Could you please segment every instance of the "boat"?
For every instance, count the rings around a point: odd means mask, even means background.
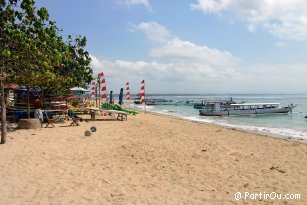
[[[306,116],[303,118],[307,118],[307,114]]]
[[[177,106],[193,106],[198,103],[196,102],[191,100],[187,100],[185,101],[178,101],[174,104]]]
[[[176,102],[172,100],[160,99],[145,99],[145,104],[148,105],[176,105]],[[134,104],[141,104],[141,99],[139,98],[135,98],[134,100]]]
[[[193,106],[194,109],[212,109],[212,108],[216,102],[207,101],[203,101],[200,103],[198,103]],[[221,103],[223,102],[218,102]]]
[[[173,100],[159,99],[145,99],[146,106],[147,105],[174,105],[177,103]]]
[[[211,110],[205,109],[199,110],[199,114],[205,116],[222,116],[249,115],[270,114],[285,114],[291,112],[292,112],[292,110],[295,106],[291,104],[285,107],[281,107],[279,103],[250,103],[232,104],[227,108],[223,108],[220,103],[215,103]]]
[[[141,98],[139,97],[135,98],[134,99],[134,104],[141,104]]]
[[[221,107],[226,108],[230,107],[231,104],[236,104],[236,101],[235,103],[231,97],[229,100],[219,101],[204,101],[204,100],[200,103],[196,103],[193,107],[193,108],[198,109],[207,109],[211,110],[213,108],[216,103],[220,103]],[[244,103],[243,101],[240,103]]]

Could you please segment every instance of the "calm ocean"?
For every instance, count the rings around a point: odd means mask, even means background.
[[[147,106],[146,108],[148,111],[180,117],[190,120],[204,122],[221,125],[229,127],[238,128],[246,130],[255,131],[270,134],[275,134],[293,138],[306,139],[307,141],[307,120],[303,117],[307,115],[307,95],[263,95],[238,94],[229,96],[217,95],[150,95],[146,97],[149,98],[167,99],[176,101],[189,100],[199,101],[204,100],[209,101],[229,100],[231,96],[235,102],[239,103],[245,101],[248,103],[280,103],[282,107],[288,105],[291,103],[298,106],[293,109],[292,114],[277,114],[242,116],[231,116],[215,117],[199,116],[199,109],[194,109],[193,106],[187,106],[183,105],[179,106],[173,105]]]

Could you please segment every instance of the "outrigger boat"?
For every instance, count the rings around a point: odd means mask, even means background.
[[[198,103],[196,102],[191,100],[187,100],[185,101],[178,101],[174,104],[177,106],[193,106]]]
[[[232,104],[227,108],[226,109],[222,107],[220,103],[215,103],[211,110],[205,109],[199,110],[200,114],[200,115],[207,116],[223,116],[244,115],[249,115],[270,114],[280,114],[292,112],[292,110],[295,106],[291,104],[285,107],[281,107],[279,103],[248,103],[236,104]]]
[[[177,103],[173,100],[159,99],[146,99],[145,101],[146,105],[174,105]]]
[[[204,100],[200,103],[196,103],[193,107],[193,108],[198,109],[207,109],[211,110],[214,106],[216,103],[220,103],[220,106],[224,108],[227,108],[231,106],[231,104],[236,104],[236,101],[235,103],[231,97],[229,100],[221,101],[204,101]],[[243,101],[242,103],[244,103]]]
[[[176,103],[174,100],[158,99],[145,99],[145,104],[148,105],[177,105],[177,101]],[[140,98],[135,98],[134,103],[137,104],[141,104],[141,102]]]

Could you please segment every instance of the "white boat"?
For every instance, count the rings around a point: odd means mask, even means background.
[[[209,116],[223,116],[244,115],[249,115],[270,114],[279,114],[292,112],[292,110],[295,106],[292,105],[292,104],[285,107],[281,107],[279,103],[250,103],[232,104],[227,108],[222,108],[220,103],[215,103],[211,110],[205,109],[200,110],[200,115]]]

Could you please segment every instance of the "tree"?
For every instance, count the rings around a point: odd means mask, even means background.
[[[88,52],[84,49],[86,45],[86,38],[79,36],[73,40],[71,36],[68,37],[68,42],[64,42],[63,38],[59,34],[61,30],[57,28],[56,23],[49,20],[49,15],[46,8],[35,9],[35,0],[0,0],[0,44],[1,48],[0,55],[0,66],[1,70],[0,77],[0,85],[3,92],[3,84],[15,83],[26,87],[28,92],[28,117],[30,117],[30,113],[29,90],[36,87],[53,89],[54,90],[64,90],[76,86],[84,87],[91,80],[92,70],[89,66],[91,60]],[[5,143],[6,132],[4,95],[2,93],[1,105],[2,119],[1,142]]]
[[[70,35],[67,42],[66,42],[68,50],[67,55],[64,55],[60,64],[55,66],[54,71],[55,76],[56,74],[56,80],[48,85],[41,86],[44,90],[48,90],[50,92],[57,94],[63,94],[67,92],[70,88],[75,87],[85,87],[89,84],[92,79],[92,70],[90,66],[91,59],[88,52],[85,50],[86,42],[86,38],[79,36],[74,39]]]
[[[0,0],[0,49],[1,47],[0,56],[0,79],[1,101],[1,144],[4,144],[6,141],[7,126],[6,121],[6,109],[5,100],[4,85],[4,81],[7,80],[7,73],[10,73],[10,67],[14,67],[14,59],[11,54],[11,49],[13,46],[12,39],[15,37],[8,35],[15,27],[15,15],[18,16],[18,13],[14,11],[13,7],[15,6],[17,1],[12,0],[6,1]]]
[[[80,87],[84,87],[89,84],[92,79],[92,70],[90,66],[91,59],[88,52],[85,50],[86,42],[87,42],[86,37],[77,36],[74,40],[69,34],[67,43],[69,51],[69,55],[62,59],[61,66],[56,70],[56,74],[60,76],[64,79],[63,82],[63,88]]]

